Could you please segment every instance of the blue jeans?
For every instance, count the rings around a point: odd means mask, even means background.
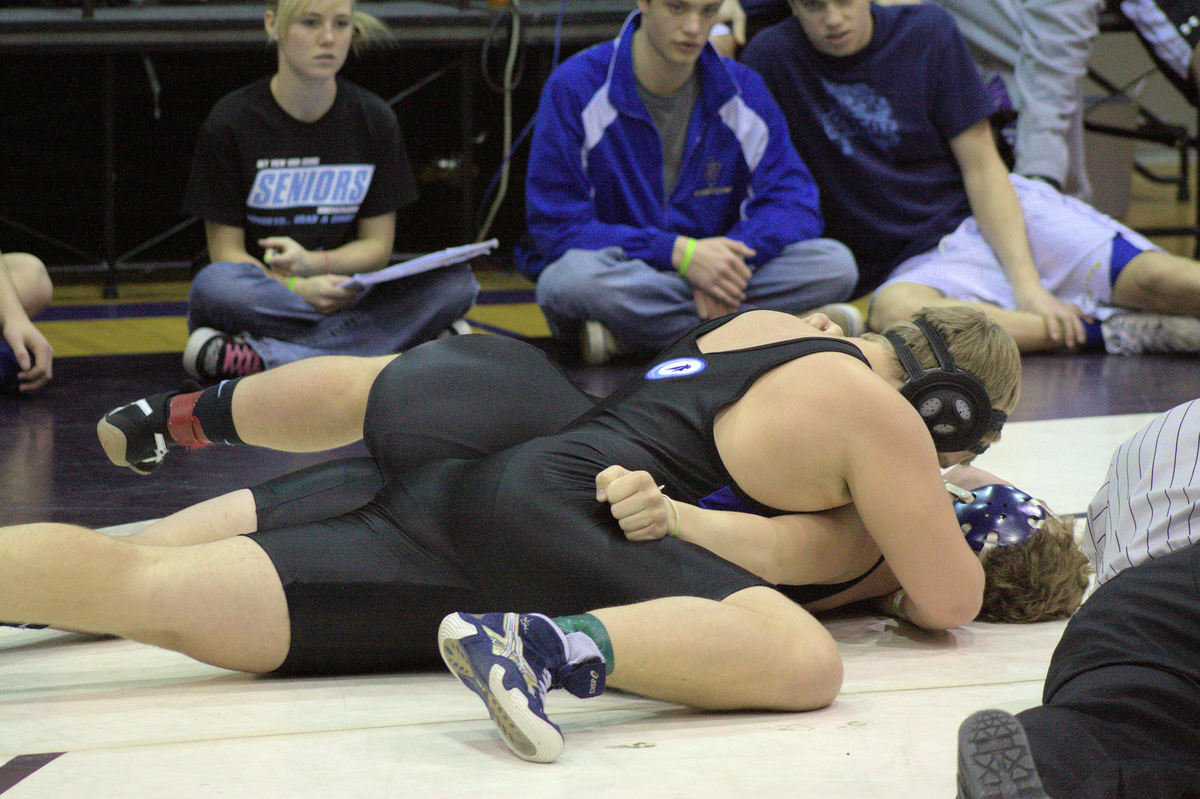
[[[600,322],[630,351],[655,353],[701,322],[696,309],[693,286],[676,272],[659,271],[642,260],[627,259],[621,247],[609,247],[598,251],[571,249],[541,272],[537,284],[537,300],[556,339],[571,340],[581,323],[590,319]],[[857,281],[857,271],[853,256],[844,245],[831,239],[820,238],[790,244],[774,259],[756,268],[748,284],[742,309],[767,309],[796,313],[848,298]]]
[[[203,327],[243,336],[270,368],[305,358],[323,355],[381,355],[400,351],[437,336],[472,307],[479,287],[469,266],[463,263],[372,286],[349,307],[331,314],[324,314],[251,263],[215,262],[202,269],[193,280],[189,294],[188,331]]]

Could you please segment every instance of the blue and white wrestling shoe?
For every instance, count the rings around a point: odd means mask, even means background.
[[[583,699],[603,692],[606,678],[604,660],[592,639],[582,633],[565,634],[547,617],[540,614],[494,613],[479,615],[454,613],[445,617],[439,626],[438,639],[441,656],[451,671],[483,700],[504,741],[516,756],[529,761],[547,763],[554,761],[564,749],[562,730],[547,718],[544,706],[545,694],[552,688],[562,687]]]
[[[1024,729],[1016,716],[1001,710],[991,709],[976,712],[963,721],[959,729],[958,768],[958,799],[1049,799],[1041,782]]]

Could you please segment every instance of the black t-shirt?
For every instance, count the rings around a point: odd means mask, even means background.
[[[334,105],[318,120],[307,124],[290,116],[277,104],[269,88],[269,77],[225,95],[214,107],[198,136],[192,169],[183,204],[184,212],[213,222],[244,229],[247,252],[262,257],[256,240],[269,236],[289,236],[309,250],[334,249],[357,236],[357,220],[390,213],[416,200],[416,189],[394,113],[379,97],[339,77]]]

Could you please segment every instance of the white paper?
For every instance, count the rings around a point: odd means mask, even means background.
[[[466,261],[479,255],[489,253],[498,246],[498,240],[494,238],[483,242],[447,248],[371,272],[357,273],[341,285],[347,288],[366,287]]]

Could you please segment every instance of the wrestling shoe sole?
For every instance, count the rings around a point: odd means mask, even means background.
[[[973,714],[962,723],[959,730],[958,765],[958,799],[1049,799],[1038,774],[1026,736],[1020,722],[1011,714],[998,710],[983,710]]]
[[[97,423],[96,433],[99,441],[109,460],[115,465],[128,468],[141,475],[150,475],[158,466],[160,462],[152,461],[148,464],[130,462],[127,458],[128,440],[124,432],[105,417]]]
[[[451,614],[442,620],[438,633],[439,648],[443,661],[462,683],[477,694],[485,704],[502,738],[513,753],[522,759],[533,762],[548,763],[558,758],[564,747],[563,737],[558,729],[530,709],[525,695],[518,688],[504,688],[505,667],[499,663],[493,663],[485,676],[477,670],[462,640],[479,635],[479,627],[463,619],[457,614]]]

